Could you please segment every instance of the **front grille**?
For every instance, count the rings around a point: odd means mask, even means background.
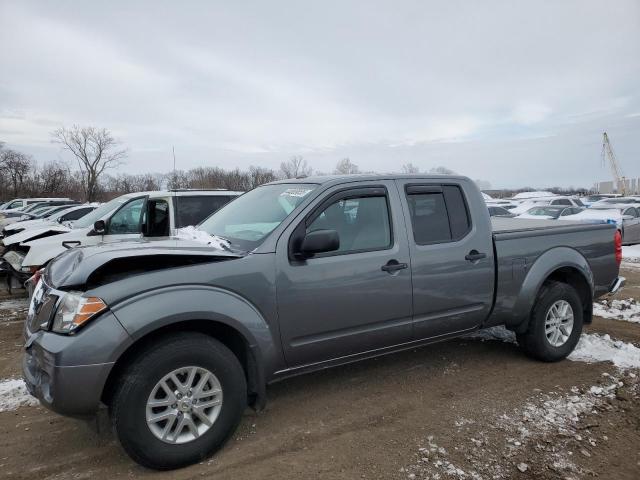
[[[30,333],[34,333],[43,328],[47,328],[53,314],[59,297],[49,293],[50,290],[43,282],[39,289],[36,290],[32,299],[27,318],[27,328]]]

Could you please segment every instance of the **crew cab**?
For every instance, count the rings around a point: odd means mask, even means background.
[[[71,227],[58,225],[43,229],[35,236],[26,236],[25,240],[16,245],[15,239],[11,241],[11,247],[3,256],[0,269],[6,271],[8,288],[22,285],[27,279],[59,254],[70,248],[82,245],[88,245],[146,237],[168,237],[175,229],[196,224],[228,202],[243,193],[224,190],[173,190],[130,193],[117,197],[76,221]]]
[[[282,378],[460,336],[480,328],[502,325],[515,332],[525,353],[548,363],[564,359],[576,346],[584,323],[592,322],[592,300],[619,288],[620,237],[614,225],[500,218],[492,220],[475,182],[460,176],[352,175],[279,181],[260,186],[218,210],[188,235],[160,240],[152,238],[71,249],[50,262],[37,285],[25,325],[24,377],[29,390],[47,407],[65,416],[91,416],[107,407],[120,443],[134,460],[150,468],[169,469],[197,462],[216,451],[235,429],[247,404],[259,409],[265,405],[267,384]]]

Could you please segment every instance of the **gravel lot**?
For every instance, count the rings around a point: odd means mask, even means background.
[[[609,362],[564,361],[553,365],[525,359],[515,344],[496,337],[461,339],[284,381],[269,387],[269,404],[260,415],[248,410],[239,430],[222,452],[201,464],[178,471],[162,473],[148,471],[131,462],[108,431],[98,436],[87,423],[58,416],[31,404],[11,379],[19,378],[22,321],[27,304],[18,297],[0,297],[0,411],[0,467],[0,478],[106,478],[149,476],[180,479],[208,477],[223,479],[318,478],[334,479],[505,478],[640,478],[640,370],[636,368],[619,369]],[[614,318],[597,318],[586,331],[640,346],[640,323]],[[616,298],[636,300],[616,306],[627,311],[640,301],[640,267],[631,265],[622,271],[629,284]],[[615,348],[634,348],[617,343]]]

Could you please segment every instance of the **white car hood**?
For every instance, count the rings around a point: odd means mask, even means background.
[[[19,229],[21,228],[24,229],[35,227],[33,226],[38,227],[51,224],[53,222],[46,221],[42,219],[35,219],[29,220],[24,221],[16,222],[5,228],[9,231]]]
[[[38,227],[28,228],[21,232],[12,235],[4,239],[3,242],[5,246],[27,242],[33,238],[49,232],[65,233],[70,231],[70,229],[63,225],[55,223],[55,224],[42,225]]]
[[[81,242],[87,237],[88,233],[92,230],[90,226],[86,228],[81,228],[73,229],[68,232],[28,242],[23,242],[22,245],[28,246],[29,250],[23,262],[23,267],[28,266],[40,266],[44,265],[50,260],[68,249],[61,243],[77,241]]]

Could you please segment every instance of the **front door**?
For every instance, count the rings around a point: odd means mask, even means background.
[[[353,355],[409,341],[412,329],[411,284],[410,260],[405,226],[396,185],[391,180],[358,184],[358,188],[335,187],[329,190],[286,230],[277,245],[277,289],[279,324],[286,361],[290,368]],[[290,250],[290,239],[296,230],[310,232],[319,229],[331,229],[339,233],[340,249],[303,260],[292,258]]]
[[[437,180],[398,180],[408,224],[413,286],[414,336],[416,340],[436,337],[477,327],[487,318],[493,303],[494,281],[494,258],[491,225],[486,205],[479,195],[470,202],[463,189],[464,183],[441,183]]]

